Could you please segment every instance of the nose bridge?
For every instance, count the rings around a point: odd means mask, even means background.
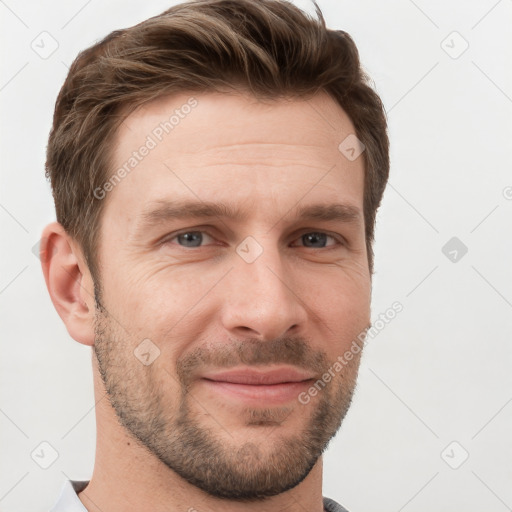
[[[244,334],[267,339],[273,339],[286,334],[289,329],[301,324],[305,318],[305,311],[302,303],[293,291],[293,284],[290,280],[292,276],[288,272],[278,245],[271,235],[257,240],[252,237],[247,237],[236,249],[234,260],[234,266],[230,277],[229,296],[225,302],[223,313],[223,322],[225,327],[231,331],[237,330]]]

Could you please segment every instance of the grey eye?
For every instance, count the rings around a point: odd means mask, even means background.
[[[305,246],[317,248],[321,248],[326,246],[326,242],[329,235],[322,233],[317,232],[313,232],[302,235],[301,239]],[[308,245],[310,243],[313,245]]]
[[[193,231],[180,234],[176,237],[177,241],[182,245],[186,247],[196,247],[200,246],[203,240],[203,236],[202,232],[198,231]]]

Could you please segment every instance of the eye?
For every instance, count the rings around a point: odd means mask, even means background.
[[[183,247],[197,247],[201,246],[203,241],[205,237],[212,240],[214,239],[203,231],[187,231],[178,234],[167,240],[166,239],[166,243],[172,243],[173,240],[175,240]]]
[[[165,240],[164,243],[174,245],[178,245],[185,248],[197,248],[212,242],[215,239],[204,231],[198,230],[189,230],[177,234]],[[338,245],[345,245],[342,241],[333,236],[323,232],[312,231],[302,234],[297,240],[302,241],[303,247],[316,249],[320,249]],[[328,243],[330,239],[332,243]]]
[[[339,241],[335,237],[323,232],[309,232],[304,234],[297,240],[301,240],[307,248],[324,248],[330,245],[344,245]],[[327,245],[328,239],[332,240],[336,243]]]

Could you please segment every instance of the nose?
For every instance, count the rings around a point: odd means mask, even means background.
[[[290,272],[290,266],[283,263],[282,258],[277,248],[272,250],[267,246],[258,258],[250,264],[236,254],[234,256],[234,267],[229,274],[229,283],[224,289],[223,303],[221,307],[221,320],[224,327],[232,337],[252,337],[267,341],[297,332],[304,326],[307,316],[307,311],[305,307],[305,297],[302,297],[294,276],[298,276],[298,272]]]

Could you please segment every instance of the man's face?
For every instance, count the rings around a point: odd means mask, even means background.
[[[338,144],[355,131],[349,119],[328,95],[320,94],[307,101],[296,100],[261,103],[248,95],[195,94],[192,108],[183,107],[192,95],[177,95],[157,100],[131,114],[118,131],[114,156],[115,170],[127,165],[104,199],[99,255],[103,311],[97,311],[95,351],[106,390],[123,427],[163,463],[192,484],[217,497],[249,501],[275,495],[295,486],[309,474],[348,410],[357,376],[359,353],[347,361],[342,356],[370,323],[370,285],[363,218],[363,157],[350,161],[338,149]],[[211,205],[217,205],[217,215],[211,215]]]

